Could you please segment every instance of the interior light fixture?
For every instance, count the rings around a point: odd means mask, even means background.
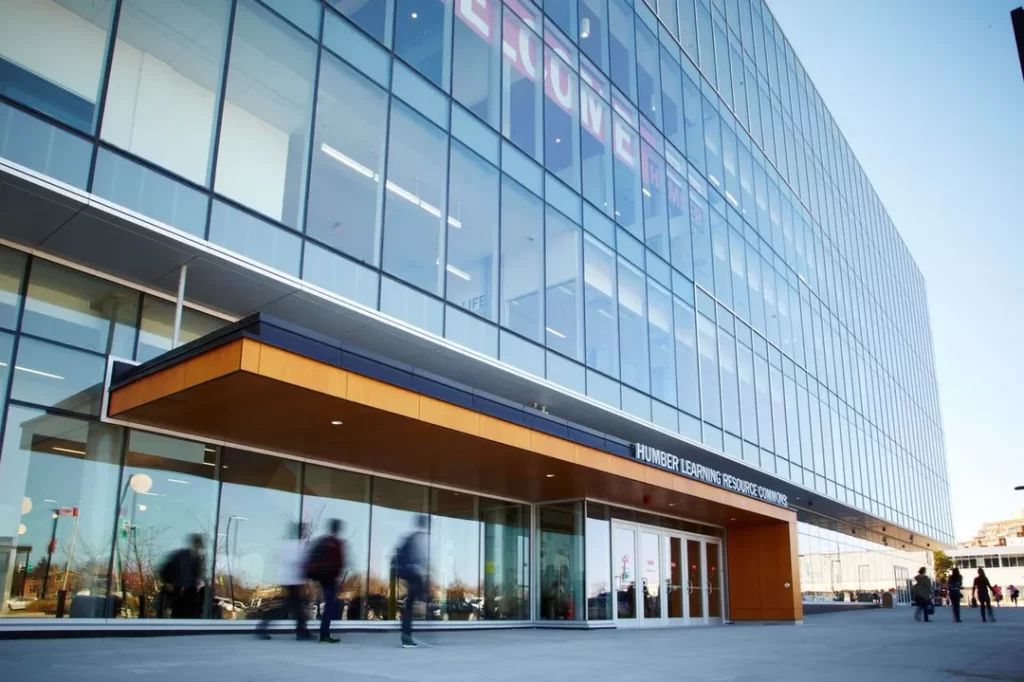
[[[471,281],[472,279],[471,275],[463,271],[455,266],[451,264],[447,264],[446,269],[449,273],[467,281]]]
[[[561,139],[560,137],[556,137],[555,140],[556,144],[560,144],[561,143]]]
[[[37,375],[58,380],[63,380],[66,378],[59,375],[46,372],[16,365],[14,370],[26,372]]]
[[[546,478],[554,478],[555,476],[555,474],[551,473],[547,474],[546,473]]]
[[[591,22],[589,17],[583,17],[581,21],[580,28],[580,37],[583,39],[589,38],[591,29]]]
[[[144,512],[148,509],[147,505],[143,504],[139,504],[138,507],[139,511]]]
[[[546,331],[562,339],[567,339],[566,335],[556,330],[549,327],[545,327]]]
[[[171,483],[188,485],[191,484],[187,481],[179,479],[173,478],[168,478],[167,481]]]
[[[675,505],[675,503],[669,503],[668,507],[674,507]]]
[[[333,420],[329,423],[331,423],[331,425],[338,426],[343,424],[343,421],[341,420]]]
[[[650,190],[645,187],[643,189],[642,187],[642,192],[646,197],[651,198],[652,196],[652,192],[651,194]]]
[[[86,452],[82,450],[61,447],[59,446],[54,446],[51,448],[53,451],[60,452],[78,455],[86,455]]]

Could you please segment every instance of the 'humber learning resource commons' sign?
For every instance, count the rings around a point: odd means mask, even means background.
[[[633,448],[635,459],[660,467],[689,478],[783,507],[788,508],[788,499],[785,494],[722,472],[715,469],[643,444],[634,444]]]

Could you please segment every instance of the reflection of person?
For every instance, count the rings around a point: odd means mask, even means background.
[[[189,537],[189,546],[177,550],[168,557],[159,571],[160,578],[164,583],[164,604],[170,603],[172,618],[200,618],[201,606],[199,599],[199,587],[202,579],[203,563],[203,537],[196,533]]]
[[[406,597],[401,616],[401,645],[406,648],[414,648],[418,646],[412,637],[412,627],[413,609],[415,602],[423,600],[425,593],[426,559],[425,543],[429,520],[424,514],[416,518],[416,528],[404,538],[397,550],[395,562],[397,577],[406,582]]]
[[[972,595],[972,599],[976,598],[980,608],[983,622],[987,622],[986,615],[986,608],[992,621],[995,622],[995,618],[992,609],[990,594],[992,588],[991,584],[986,576],[983,568],[978,568],[978,576],[973,580]]]
[[[296,523],[294,537],[283,538],[278,555],[278,584],[286,590],[286,605],[288,614],[293,615],[296,621],[296,637],[300,640],[308,640],[312,638],[307,628],[305,610],[301,594],[303,584],[305,580],[305,549],[303,543],[305,532],[304,523]],[[276,609],[268,608],[262,611],[257,628],[257,638],[270,639],[267,629]]]
[[[1010,585],[1009,588],[1010,598],[1016,608],[1017,604],[1018,606],[1019,590],[1014,585]]]
[[[1001,605],[1003,594],[1001,586],[995,585],[992,589],[994,600],[997,607]]]
[[[330,623],[337,609],[338,579],[345,565],[345,546],[339,536],[344,531],[344,523],[338,519],[331,519],[328,523],[328,534],[319,539],[314,545],[308,556],[306,575],[320,585],[323,598],[323,603],[319,633],[319,643],[337,643],[341,640],[330,636]]]
[[[962,623],[960,611],[963,585],[963,579],[958,567],[954,567],[949,577],[948,584],[949,597],[954,617],[955,622]]]
[[[915,577],[914,581],[913,592],[916,604],[915,616],[915,620],[921,621],[921,616],[922,612],[924,616],[924,622],[929,622],[929,612],[932,607],[931,601],[932,597],[932,586],[930,578],[927,576],[925,567],[921,567]]]

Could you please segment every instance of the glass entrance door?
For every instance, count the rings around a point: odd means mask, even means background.
[[[641,530],[640,535],[641,544],[640,553],[643,564],[643,571],[641,589],[643,620],[645,624],[659,624],[662,616],[662,604],[663,592],[661,588],[662,561],[661,556],[661,535],[656,532]]]
[[[716,542],[704,541],[706,570],[707,615],[709,619],[722,619],[722,587],[720,544]]]
[[[701,546],[701,540],[689,539],[685,542],[687,546],[687,582],[686,586],[688,605],[688,618],[691,622],[696,621],[703,621],[705,613],[704,602],[704,576]]]
[[[612,570],[614,590],[616,597],[616,619],[620,627],[638,624],[637,602],[636,595],[636,577],[635,573],[637,564],[636,545],[636,529],[615,524],[613,528],[612,551]]]
[[[677,536],[666,536],[664,545],[665,549],[666,567],[665,589],[666,595],[666,617],[671,621],[681,621],[684,617],[684,602],[685,584],[683,579],[686,560],[684,549],[684,540]]]

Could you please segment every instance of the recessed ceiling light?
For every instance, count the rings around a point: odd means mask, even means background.
[[[667,506],[674,507],[675,505],[675,503],[669,503],[669,505]]]
[[[339,420],[332,420],[330,423],[335,426],[342,425],[343,423],[343,421]]]
[[[555,474],[550,473],[545,475],[547,476],[545,477],[550,478],[554,478],[555,476]]]
[[[738,519],[734,518],[730,518],[730,521],[735,521]]]
[[[411,14],[411,18],[413,19],[417,19],[418,18],[418,14],[416,12],[412,12]]]

